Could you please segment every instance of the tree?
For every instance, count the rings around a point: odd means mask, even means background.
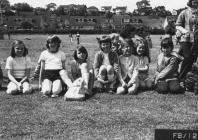
[[[152,15],[156,16],[165,17],[171,15],[171,12],[166,10],[165,7],[166,6],[158,6],[156,7],[152,10],[151,16]]]
[[[25,21],[26,22],[22,22],[21,25],[23,29],[30,29],[34,26],[30,23]]]
[[[113,13],[109,11],[108,10],[105,14],[105,16],[107,19],[111,19],[113,17]]]
[[[84,5],[80,6],[79,5],[76,11],[76,14],[79,16],[83,16],[87,15],[87,7]]]
[[[32,8],[29,4],[25,3],[16,3],[15,5],[14,3],[14,8],[13,6],[14,10],[26,12],[33,12],[33,6]]]
[[[34,9],[34,15],[42,15],[42,12],[43,14],[46,10],[46,9],[41,7],[37,7],[35,8]]]
[[[152,10],[152,6],[151,8],[150,4],[148,0],[142,0],[136,3],[137,7],[137,9],[135,9],[133,13],[135,13],[137,15],[144,15],[145,16],[150,15],[150,14]]]
[[[47,10],[52,11],[56,10],[57,5],[54,3],[50,3],[46,5],[47,9]]]
[[[1,10],[5,10],[6,11],[10,10],[10,2],[7,0],[0,0],[0,2]]]
[[[56,9],[58,10],[56,10],[58,15],[67,15],[69,13],[66,13],[64,9],[65,9],[65,5],[61,5]]]

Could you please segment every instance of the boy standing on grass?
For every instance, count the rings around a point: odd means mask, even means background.
[[[71,44],[73,41],[73,34],[71,33],[69,34],[70,42]]]
[[[77,43],[78,44],[80,44],[80,35],[78,31],[76,35]]]

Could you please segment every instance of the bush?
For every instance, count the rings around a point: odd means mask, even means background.
[[[164,34],[165,32],[165,30],[164,29],[160,29],[154,28],[156,29],[151,29],[151,30],[150,34],[159,35],[160,34]]]

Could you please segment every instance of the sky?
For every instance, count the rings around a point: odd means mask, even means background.
[[[12,6],[13,5],[16,3],[23,3],[23,2],[27,3],[33,7],[46,7],[47,4],[52,3],[56,3],[58,7],[60,5],[77,4],[83,4],[87,6],[87,7],[92,6],[96,6],[100,11],[102,5],[103,6],[112,6],[113,8],[117,6],[127,6],[127,10],[131,12],[135,9],[137,9],[136,2],[140,1],[141,0],[8,0]],[[165,6],[166,10],[170,10],[171,11],[174,9],[178,9],[186,7],[186,4],[188,0],[150,0],[150,4],[152,8],[159,6]]]

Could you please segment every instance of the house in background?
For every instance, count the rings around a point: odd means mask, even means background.
[[[123,7],[118,6],[117,7],[113,9],[113,13],[118,14],[116,15],[121,15],[126,14],[127,10],[127,6],[121,6]]]
[[[101,9],[102,12],[111,12],[112,10],[112,6],[102,6]]]
[[[9,16],[8,18],[7,16],[4,22],[4,24],[6,24],[12,32],[12,30],[21,30],[23,29],[22,24],[27,23],[25,24],[29,23],[27,24],[32,25],[29,29],[38,29],[40,28],[41,16],[33,16],[29,17],[17,16]]]
[[[98,8],[94,6],[91,6],[87,8],[87,12],[90,13],[94,12],[98,12],[100,10]]]
[[[100,18],[102,17],[98,16],[70,16],[69,22],[70,29],[75,30],[96,30],[98,29],[99,31],[100,27],[100,23],[101,19]]]

